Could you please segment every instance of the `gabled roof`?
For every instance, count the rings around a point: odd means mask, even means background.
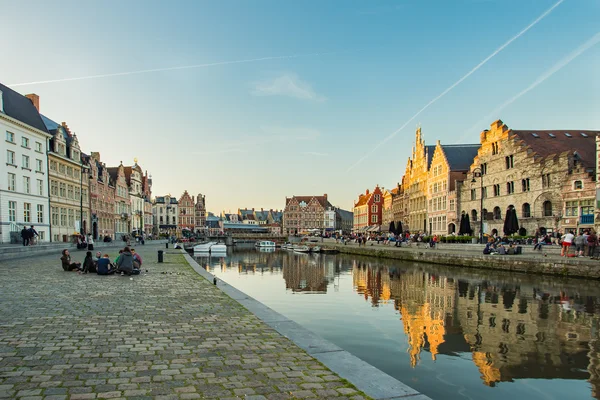
[[[3,108],[3,113],[10,117],[41,131],[46,132],[48,131],[38,111],[30,100],[26,97],[11,89],[4,85],[0,84],[0,91],[2,92]]]
[[[367,194],[363,194],[359,195],[359,197],[358,201],[355,205],[354,207],[356,207],[363,206],[367,204],[370,197],[371,197],[372,193]]]
[[[255,216],[258,221],[267,221],[269,211],[255,211]]]
[[[108,174],[111,181],[112,182],[116,185],[118,177],[118,171],[119,167],[106,167]]]
[[[342,219],[349,220],[353,220],[353,212],[337,208],[336,211],[341,217]]]
[[[286,207],[292,199],[294,199],[299,203],[305,202],[307,205],[313,199],[315,199],[323,208],[332,207],[332,206],[328,201],[326,196],[294,196],[286,199]]]
[[[582,164],[587,167],[595,168],[596,152],[595,138],[600,134],[600,131],[582,130],[512,130],[508,133],[515,135],[541,157],[546,157],[566,152],[577,152],[581,159]]]
[[[427,171],[429,171],[432,161],[436,146],[434,145],[426,145],[425,148],[425,154],[427,158]]]
[[[443,145],[441,146],[451,171],[468,171],[478,153],[478,151],[481,146],[480,144],[460,144],[458,145]]]
[[[274,222],[281,222],[281,221],[283,217],[283,212],[279,211],[271,211],[271,214]]]

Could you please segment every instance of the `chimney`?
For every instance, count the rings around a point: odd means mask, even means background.
[[[37,110],[39,114],[40,110],[39,101],[39,96],[36,94],[32,94],[34,93],[25,95],[25,97],[29,99]]]

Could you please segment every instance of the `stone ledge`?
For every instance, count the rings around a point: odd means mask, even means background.
[[[219,288],[268,325],[293,342],[332,371],[348,381],[367,395],[376,400],[398,400],[402,399],[427,400],[431,399],[353,355],[275,311],[262,303],[224,282],[219,280]],[[203,268],[185,251],[181,250],[190,266],[201,276],[212,282],[215,277]]]

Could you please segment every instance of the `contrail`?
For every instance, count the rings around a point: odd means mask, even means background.
[[[371,150],[362,157],[347,170],[348,172],[358,165],[384,144],[393,138],[418,116],[445,95],[461,83],[509,45],[523,35],[543,19],[565,0],[560,0],[543,13],[540,16],[514,36],[498,48],[461,78],[428,103],[415,114],[398,129],[384,139]]]
[[[562,59],[541,75],[530,85],[495,109],[484,118],[479,121],[468,130],[461,137],[456,143],[460,143],[471,132],[479,126],[480,126],[499,114],[501,110],[507,107],[542,83],[583,53],[600,42],[600,32],[598,32],[588,40]]]
[[[250,63],[271,60],[289,59],[312,56],[318,56],[344,53],[344,51],[339,51],[335,52],[313,53],[299,54],[295,55],[273,56],[249,59],[208,63],[183,66],[169,67],[149,69],[132,71],[113,73],[92,75],[76,77],[47,80],[10,84],[6,86],[15,87],[29,85],[55,83],[102,78],[121,76],[124,76],[157,72],[211,67],[218,66],[236,64]]]

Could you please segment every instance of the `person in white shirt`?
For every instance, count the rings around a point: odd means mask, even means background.
[[[573,244],[574,236],[573,231],[569,231],[569,232],[562,236],[562,242],[561,257],[565,257],[568,256],[569,250],[572,244]]]

